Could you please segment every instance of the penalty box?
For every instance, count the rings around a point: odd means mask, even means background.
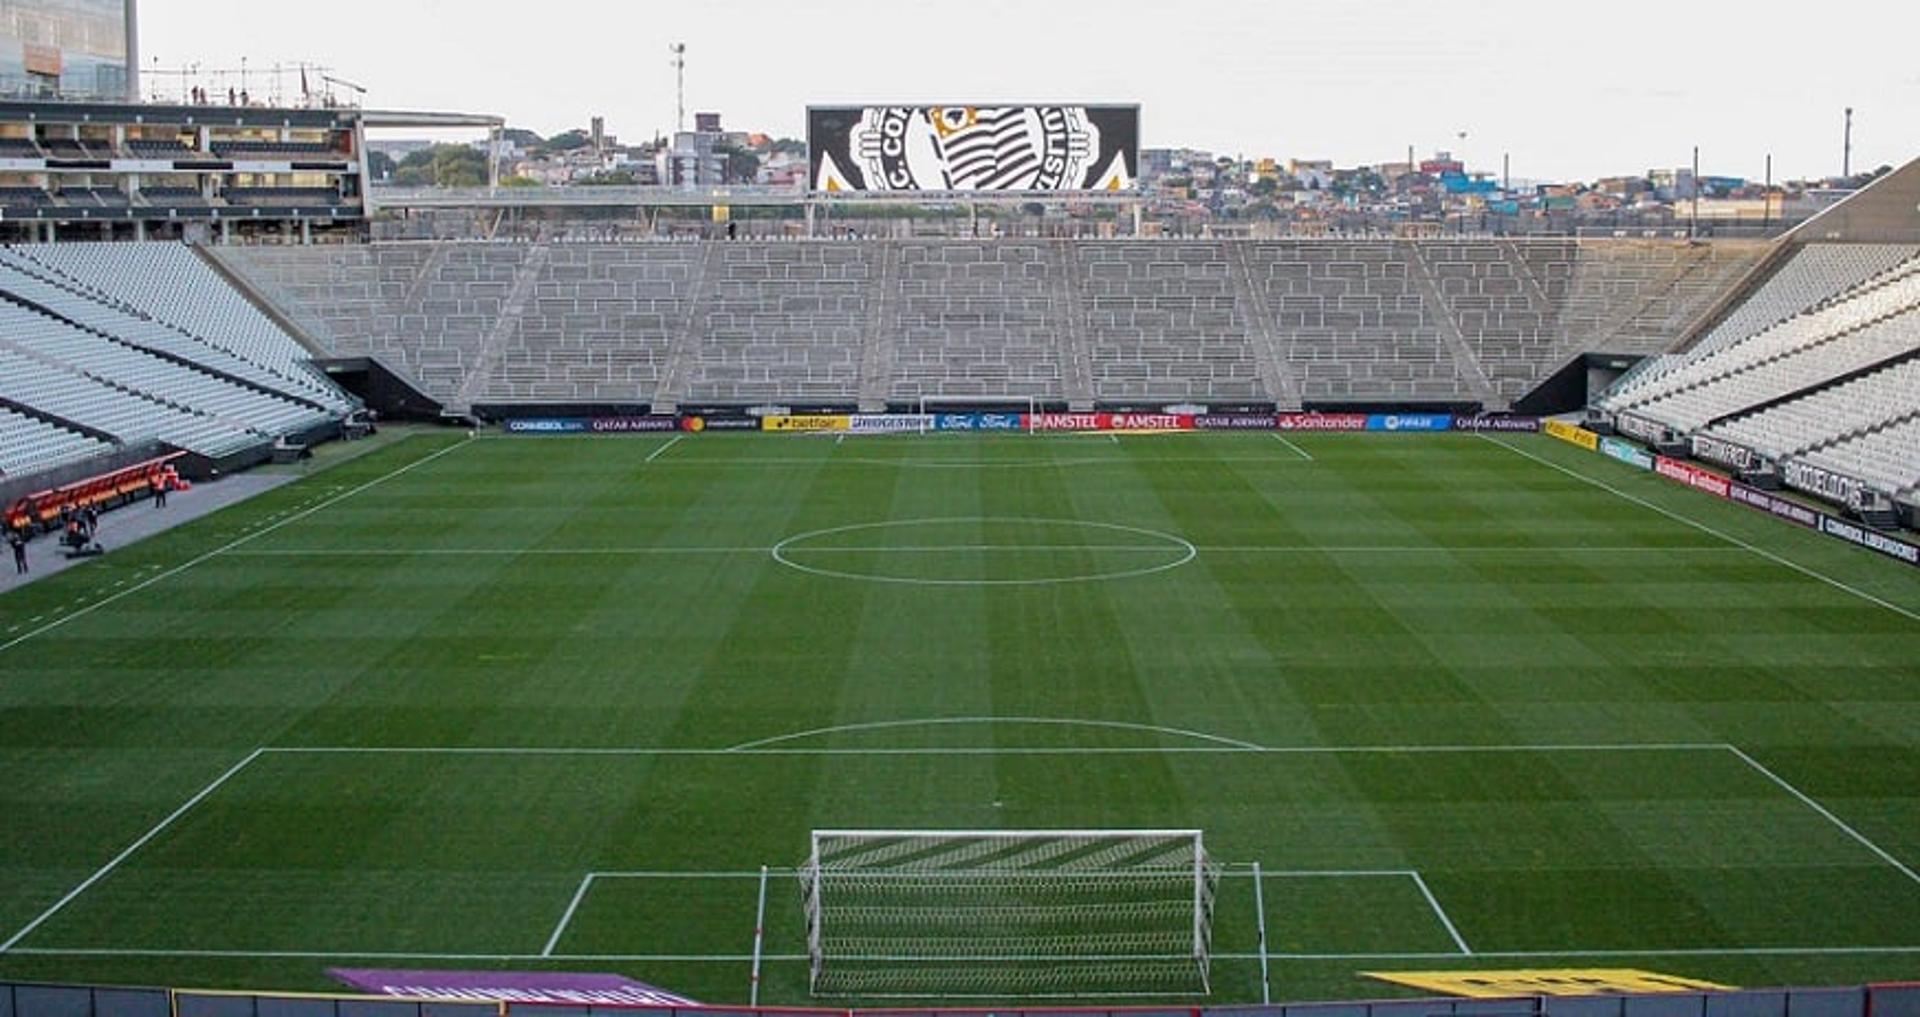
[[[1026,751],[1011,755],[953,748],[722,750],[434,749],[264,749],[205,789],[13,936],[22,951],[300,951],[407,955],[743,957],[751,951],[759,867],[777,864],[769,879],[766,949],[771,961],[802,953],[801,909],[792,876],[815,825],[932,827],[960,820],[1025,827],[1199,826],[1219,859],[1263,865],[1269,952],[1277,956],[1535,951],[1908,947],[1920,942],[1920,879],[1830,811],[1730,745],[1276,749],[1212,747]],[[1236,867],[1222,889],[1213,946],[1223,960],[1251,956],[1258,946],[1250,871]],[[1594,892],[1614,894],[1598,920],[1589,902]]]

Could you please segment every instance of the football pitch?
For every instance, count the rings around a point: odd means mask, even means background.
[[[798,866],[814,829],[1199,829],[1220,864],[1212,1001],[1260,1000],[1262,926],[1274,999],[1395,995],[1364,971],[1627,966],[1751,987],[1920,976],[1920,580],[1908,569],[1539,437],[1330,435],[480,438],[433,432],[330,467],[267,495],[0,598],[0,979],[328,990],[328,966],[616,971],[713,1003],[745,1002],[764,903],[762,1004],[809,1003]]]

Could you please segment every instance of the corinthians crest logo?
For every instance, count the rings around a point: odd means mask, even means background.
[[[976,191],[1039,192],[1128,189],[1132,184],[1136,109],[1052,106],[929,106],[810,111],[814,189],[824,191]]]

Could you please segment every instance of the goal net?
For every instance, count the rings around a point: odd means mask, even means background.
[[[1202,994],[1209,993],[1212,917],[1219,872],[1207,855],[1200,830],[960,831],[815,830],[811,853],[799,871],[807,937],[811,991],[818,996],[1023,998]]]
[[[928,422],[924,427],[929,433],[937,429],[932,425],[937,418],[952,416],[979,418],[994,418],[996,426],[984,429],[991,432],[1034,433],[1034,423],[1041,411],[1040,402],[1036,397],[1009,396],[996,398],[922,395],[918,403],[919,415]],[[957,429],[949,428],[946,433],[954,433]]]

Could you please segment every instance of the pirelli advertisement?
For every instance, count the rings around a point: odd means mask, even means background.
[[[820,193],[997,192],[1025,193],[1129,191],[1135,188],[1139,166],[1139,106],[950,105],[926,106],[809,107],[810,189]]]

